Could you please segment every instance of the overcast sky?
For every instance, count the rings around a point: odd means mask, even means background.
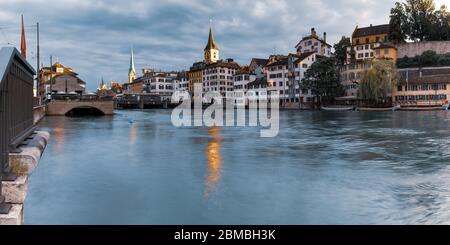
[[[143,67],[168,70],[177,70],[188,69],[193,62],[202,60],[204,48],[207,42],[209,23],[212,18],[216,42],[220,49],[222,58],[233,58],[241,64],[248,64],[252,57],[264,58],[275,52],[282,54],[295,51],[295,46],[301,37],[307,35],[314,26],[320,35],[326,30],[329,43],[334,44],[343,35],[350,36],[356,24],[363,26],[388,23],[390,8],[395,4],[394,0],[210,0],[136,0],[130,1],[114,0],[0,0],[0,46],[13,45],[20,48],[20,14],[24,13],[27,36],[29,61],[36,67],[35,51],[36,45],[35,22],[41,22],[41,62],[48,66],[50,54],[64,65],[72,67],[88,84],[88,89],[94,91],[103,75],[106,82],[112,81],[125,82],[127,77],[131,44],[134,46],[136,67],[138,74]],[[437,0],[438,4],[449,4],[450,0]]]

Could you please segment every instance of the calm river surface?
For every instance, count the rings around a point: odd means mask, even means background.
[[[30,224],[433,224],[450,223],[450,113],[442,111],[430,112],[392,112],[380,113],[348,112],[312,112],[280,111],[280,135],[275,138],[259,138],[259,128],[174,128],[170,120],[171,110],[147,110],[143,111],[117,111],[115,117],[83,118],[47,117],[40,123],[41,129],[51,132],[51,139],[38,168],[31,177],[25,209],[25,223]]]

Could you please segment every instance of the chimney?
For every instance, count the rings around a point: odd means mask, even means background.
[[[372,24],[370,24],[370,27],[372,27]]]
[[[315,36],[316,34],[315,28],[311,28],[311,36]]]
[[[328,33],[324,32],[323,36],[323,40],[326,44],[327,40],[327,34]]]

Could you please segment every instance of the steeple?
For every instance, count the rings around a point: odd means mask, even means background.
[[[131,51],[130,64],[128,78],[128,82],[131,83],[136,79],[136,74],[134,60],[134,53],[133,48],[132,46]]]
[[[208,42],[205,48],[205,51],[212,49],[216,49],[218,50],[216,43],[215,45],[214,37],[212,32],[212,28],[210,27],[209,31],[209,35]]]
[[[215,42],[212,30],[212,27],[210,27],[209,31],[209,35],[208,42],[204,50],[204,60],[206,64],[216,63],[219,59],[219,50]]]

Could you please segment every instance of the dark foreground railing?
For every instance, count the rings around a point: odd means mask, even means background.
[[[6,181],[16,179],[11,173],[11,167],[8,162],[10,152],[17,152],[17,147],[28,137],[34,132],[33,117],[33,78],[35,74],[34,70],[15,48],[11,47],[7,47],[0,50],[0,141],[0,213],[9,213],[10,205],[6,204],[2,192],[1,180]]]

